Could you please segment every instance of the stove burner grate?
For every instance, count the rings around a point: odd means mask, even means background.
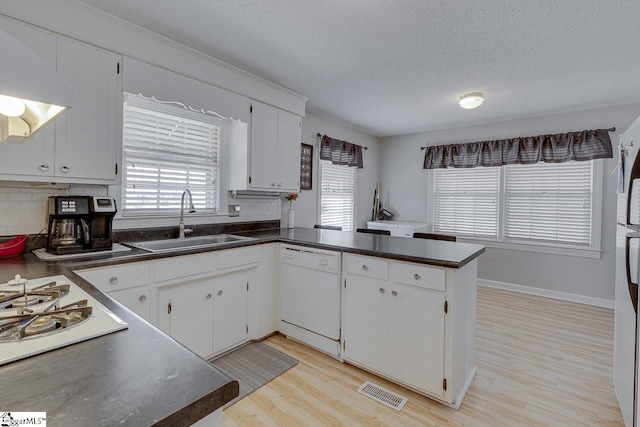
[[[52,333],[62,332],[89,319],[92,313],[92,307],[87,305],[87,300],[81,300],[59,308],[51,307],[41,312],[4,317],[0,317],[0,343],[5,342],[14,342],[30,338],[34,338]]]

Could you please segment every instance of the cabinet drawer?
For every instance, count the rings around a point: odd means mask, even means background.
[[[261,256],[261,250],[259,246],[255,245],[255,246],[218,251],[218,268],[221,269],[230,269],[229,268],[245,266],[251,264],[256,264],[260,262]]]
[[[109,292],[136,287],[149,284],[150,280],[150,263],[134,263],[119,266],[105,267],[76,271],[74,272],[89,282],[103,292]]]
[[[217,253],[213,252],[206,252],[206,253],[184,256],[179,256],[157,261],[155,265],[155,281],[160,282],[180,278],[192,276],[211,272],[215,272],[217,263]]]
[[[346,272],[353,274],[385,280],[388,278],[388,261],[381,259],[347,254],[346,257]]]
[[[443,269],[407,263],[393,262],[392,265],[392,279],[394,282],[406,284],[423,287],[439,291],[445,291],[445,270]]]

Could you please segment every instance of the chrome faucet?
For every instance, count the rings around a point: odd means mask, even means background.
[[[196,212],[192,199],[192,195],[189,189],[185,189],[182,194],[181,201],[181,206],[179,226],[179,234],[178,238],[185,238],[185,233],[189,234],[193,232],[192,228],[184,229],[184,204],[185,194],[188,194],[189,204],[189,213],[193,213]]]

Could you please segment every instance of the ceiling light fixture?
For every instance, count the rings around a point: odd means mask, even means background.
[[[459,105],[464,109],[473,109],[477,108],[483,104],[484,100],[483,93],[479,92],[470,92],[472,93],[467,93],[460,97]]]
[[[25,106],[24,102],[20,99],[13,97],[2,95],[0,95],[0,114],[10,117],[16,117],[22,115],[25,111]]]

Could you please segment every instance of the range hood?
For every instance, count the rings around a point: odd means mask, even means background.
[[[0,30],[0,49],[3,59],[3,63],[0,67],[0,141],[4,142],[21,143],[36,133],[66,110],[71,107],[72,95],[72,90],[68,83],[60,76],[52,66],[16,39]]]

